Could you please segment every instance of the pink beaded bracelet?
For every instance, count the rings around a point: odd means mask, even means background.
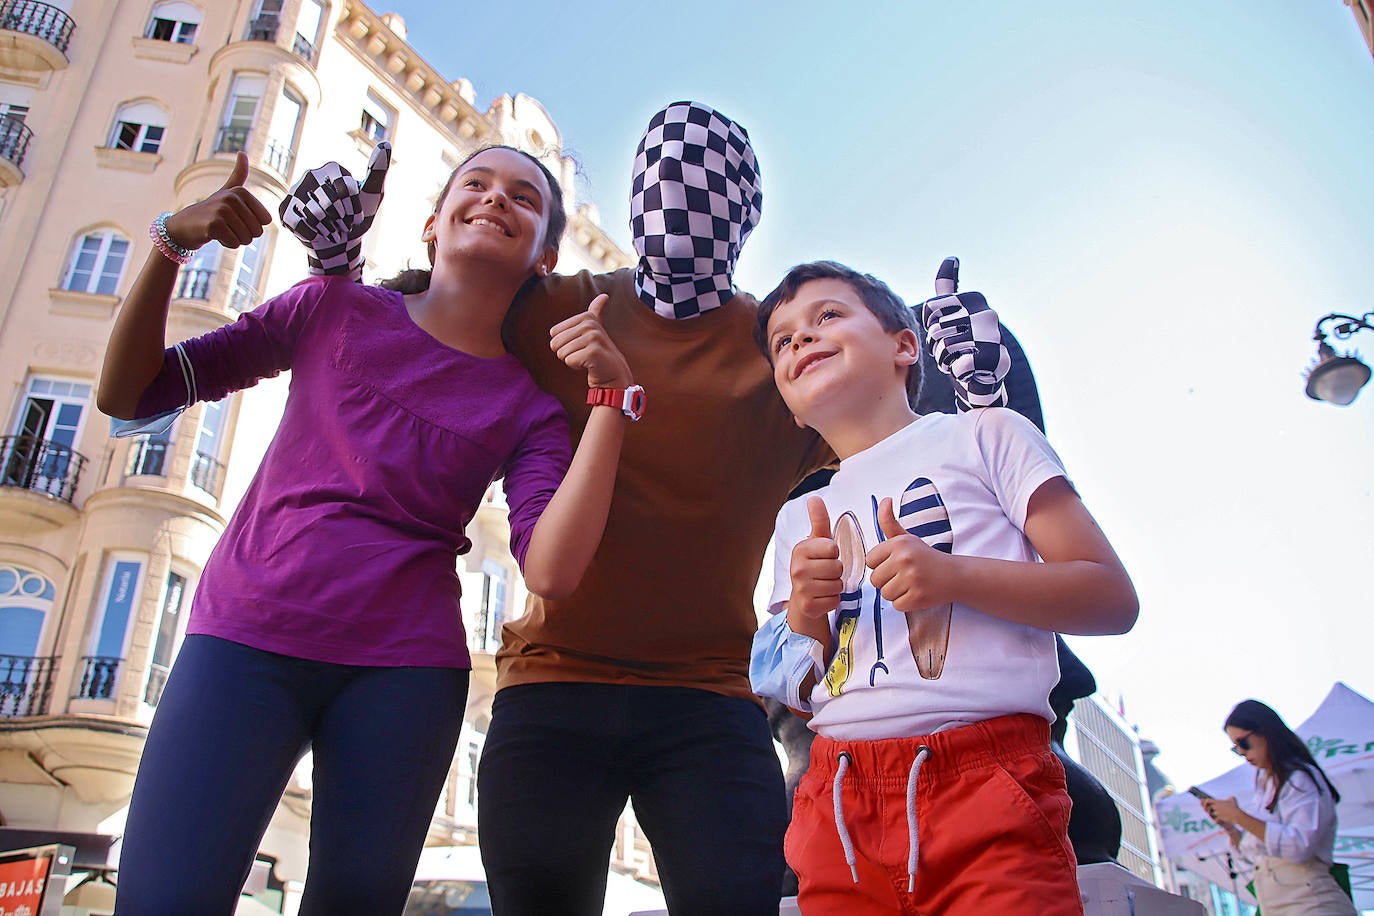
[[[158,251],[164,256],[175,263],[184,265],[192,259],[194,251],[178,244],[171,239],[166,228],[166,219],[172,215],[171,211],[165,211],[155,218],[149,228],[149,235]]]

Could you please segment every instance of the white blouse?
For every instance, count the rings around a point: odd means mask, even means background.
[[[1275,857],[1297,862],[1315,859],[1329,867],[1333,862],[1333,852],[1337,823],[1335,803],[1324,780],[1303,768],[1292,772],[1279,793],[1274,813],[1265,808],[1272,794],[1272,785],[1264,773],[1257,774],[1255,789],[1251,804],[1242,810],[1267,824],[1263,841],[1249,832],[1244,833],[1239,847],[1241,854],[1253,863],[1264,857]]]

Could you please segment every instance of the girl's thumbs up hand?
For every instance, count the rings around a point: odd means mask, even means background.
[[[239,151],[234,166],[224,185],[212,195],[169,216],[166,221],[167,235],[179,246],[194,250],[213,240],[228,248],[236,248],[250,243],[262,234],[265,227],[272,222],[271,214],[263,204],[243,186],[249,172],[246,153]]]

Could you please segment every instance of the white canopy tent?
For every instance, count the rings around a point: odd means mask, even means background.
[[[1338,681],[1314,714],[1294,729],[1341,793],[1335,858],[1349,867],[1357,909],[1374,909],[1374,702]],[[1223,888],[1235,888],[1246,902],[1256,902],[1244,887],[1250,880],[1250,866],[1238,857],[1227,855],[1232,848],[1226,835],[1204,812],[1198,799],[1181,791],[1156,802],[1165,854],[1177,865],[1207,877]],[[1199,786],[1216,798],[1236,796],[1244,804],[1253,790],[1254,768],[1245,763]]]

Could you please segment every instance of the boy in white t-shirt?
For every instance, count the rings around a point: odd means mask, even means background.
[[[757,337],[774,368],[775,384],[799,423],[819,431],[842,461],[826,487],[782,507],[775,531],[775,581],[767,621],[756,636],[750,669],[754,690],[791,706],[816,732],[809,770],[798,788],[786,841],[787,860],[800,879],[799,905],[805,913],[1082,914],[1074,857],[1066,832],[1070,807],[1061,764],[1051,750],[1049,692],[1058,679],[1054,633],[1105,634],[1129,631],[1139,611],[1134,588],[1114,551],[1072,488],[1057,456],[1033,424],[1005,407],[918,416],[911,408],[920,344],[910,309],[882,282],[829,261],[795,267],[759,307]]]

